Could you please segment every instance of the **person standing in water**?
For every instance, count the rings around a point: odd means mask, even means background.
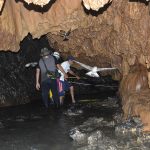
[[[52,56],[49,54],[53,53],[46,48],[42,48],[44,49],[41,49],[41,57],[39,61],[38,66],[36,69],[36,88],[38,91],[41,87],[42,93],[42,99],[45,106],[47,109],[49,106],[49,101],[50,103],[48,96],[50,90],[52,91],[53,95],[53,99],[56,106],[59,107],[60,101],[59,102],[59,97],[57,87],[57,80],[56,82],[57,74],[57,68],[61,71],[65,79],[69,77],[68,76],[56,59]],[[41,76],[41,85],[40,82],[40,74]]]
[[[61,74],[60,79],[60,83],[62,83],[62,89],[60,93],[59,91],[60,100],[60,104],[63,105],[64,98],[65,94],[65,90],[66,91],[70,90],[71,97],[73,105],[76,101],[75,102],[74,92],[74,88],[72,84],[66,80],[64,75],[63,72],[62,73],[60,69],[59,71]],[[78,79],[80,79],[80,77],[73,72],[70,67],[73,63],[73,61],[76,59],[72,56],[69,56],[67,59],[67,61],[65,61],[62,63],[61,64],[62,67],[65,72],[65,73],[69,73],[74,76]]]

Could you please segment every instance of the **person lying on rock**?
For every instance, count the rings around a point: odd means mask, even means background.
[[[56,59],[51,55],[50,55],[52,52],[46,48],[42,48],[44,49],[41,49],[41,53],[40,55],[41,57],[39,61],[38,65],[36,69],[36,89],[39,90],[41,86],[42,94],[42,99],[44,104],[46,108],[48,108],[50,104],[48,103],[50,102],[48,97],[50,89],[52,91],[53,97],[54,102],[57,107],[59,107],[60,101],[59,102],[59,97],[57,87],[57,80],[56,82],[57,74],[57,68],[61,71],[64,77],[64,79],[68,78],[68,76]],[[40,74],[41,76],[41,85],[39,81],[40,79]]]
[[[64,75],[59,69],[60,74],[61,74],[59,82],[59,92],[60,100],[60,104],[63,105],[64,98],[65,94],[65,90],[66,91],[70,90],[71,97],[73,105],[76,101],[75,102],[74,92],[74,88],[72,84],[66,80]],[[73,63],[73,61],[76,59],[72,56],[69,56],[67,59],[67,61],[65,61],[62,63],[61,64],[62,68],[64,69],[65,73],[69,73],[74,76],[78,79],[80,79],[80,77],[73,72],[70,67]]]

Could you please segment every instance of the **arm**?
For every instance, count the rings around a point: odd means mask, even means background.
[[[72,71],[73,70],[68,70],[69,73],[74,76],[78,79],[79,79],[81,78]]]
[[[65,79],[69,78],[68,77],[68,76],[65,72],[61,65],[59,64],[56,65],[59,70],[64,74]]]
[[[40,69],[38,67],[36,70],[36,89],[39,90],[40,89],[40,85],[39,81],[40,77]]]

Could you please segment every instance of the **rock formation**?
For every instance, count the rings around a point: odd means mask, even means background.
[[[6,0],[4,6],[3,10],[0,16],[1,23],[0,26],[1,29],[0,34],[0,49],[3,50],[10,50],[16,52],[19,50],[19,44],[23,39],[29,32],[33,35],[33,38],[38,38],[42,35],[47,33],[50,31],[54,33],[55,31],[55,33],[61,29],[66,27],[66,23],[68,23],[63,21],[73,13],[71,12],[77,11],[78,8],[82,7],[81,4],[81,0],[57,0],[53,5],[52,0],[49,4],[42,8],[38,6],[30,5],[27,4],[22,1]]]
[[[33,4],[42,6],[42,7],[50,2],[50,0],[25,0],[25,2],[29,3],[27,4],[33,3]]]
[[[147,68],[140,64],[136,64],[130,68],[130,72],[122,79],[120,86],[120,93],[122,98],[122,102],[124,114],[124,118],[127,119],[132,116],[136,116],[140,117],[144,125],[144,131],[149,131],[150,129],[150,92],[148,82],[148,78],[147,74],[148,74]]]
[[[2,8],[4,3],[4,0],[0,0],[0,12]]]
[[[145,126],[144,131],[150,130],[150,108],[149,102],[150,102],[149,88],[150,82],[150,72],[149,74],[150,62],[150,20],[148,2],[144,1],[114,0],[112,2],[108,0],[95,1],[83,0],[83,6],[82,4],[82,0],[61,0],[51,1],[42,8],[37,6],[27,4],[22,1],[6,0],[0,16],[0,49],[5,51],[10,50],[16,52],[19,50],[19,44],[29,32],[33,35],[33,38],[39,38],[41,35],[46,34],[52,47],[62,52],[63,56],[70,54],[74,55],[79,60],[84,63],[90,63],[99,67],[111,67],[109,66],[117,67],[119,71],[115,73],[113,77],[118,80],[122,79],[120,89],[120,96],[122,97],[123,109],[126,117],[128,114],[140,116]],[[68,36],[69,40],[64,41],[60,34],[60,30],[68,31],[71,28],[71,34]],[[49,1],[28,1],[29,2],[41,2],[42,6]],[[4,1],[0,0],[1,8]],[[92,10],[86,10],[88,9],[94,9]]]
[[[98,10],[106,4],[111,2],[113,0],[83,0],[83,4],[86,8],[86,9],[90,10],[90,9],[98,11]],[[33,3],[33,4],[42,6],[42,7],[50,2],[52,0],[23,0],[29,4]]]
[[[86,9],[90,10],[91,9],[97,11],[101,8],[106,4],[111,2],[113,0],[83,0],[83,5],[84,5]]]

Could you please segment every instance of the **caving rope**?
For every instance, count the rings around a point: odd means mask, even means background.
[[[119,87],[117,86],[112,85],[108,85],[96,84],[98,85],[87,83],[78,82],[72,81],[68,81],[71,83],[79,85],[88,86],[102,87],[111,87],[109,88],[115,87]],[[69,77],[69,79],[76,79],[76,77]],[[80,79],[88,79],[84,77],[83,77]]]
[[[115,86],[111,85],[113,86],[109,85],[111,86],[107,85],[97,84],[97,85],[86,83],[76,82],[68,81],[71,83],[80,85],[89,86],[91,85],[97,87],[117,87],[119,86]]]

